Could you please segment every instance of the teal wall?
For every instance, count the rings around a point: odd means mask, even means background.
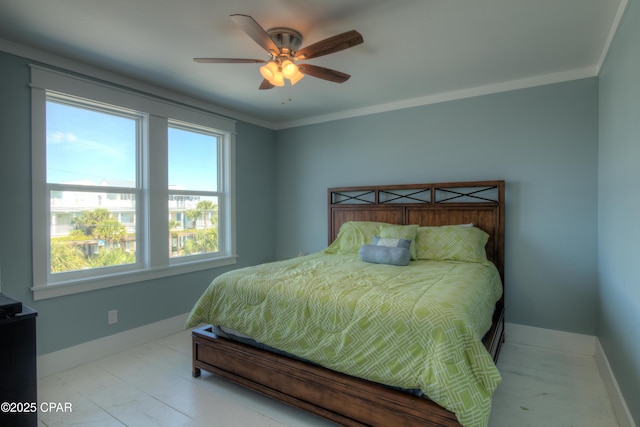
[[[596,267],[597,215],[598,83],[596,78],[586,79],[323,123],[279,131],[277,137],[277,258],[321,250],[327,243],[327,187],[338,186],[502,179],[506,180],[506,316],[508,322],[550,329],[595,335],[597,294]]]
[[[599,325],[598,336],[636,423],[640,424],[640,199],[640,7],[638,0],[630,0],[603,67],[600,76],[599,146],[598,259],[599,287]]]
[[[211,280],[217,275],[234,267],[221,268],[33,302],[31,288],[32,284],[30,115],[29,62],[22,58],[0,52],[0,201],[0,261],[2,265],[3,293],[20,300],[38,311],[37,332],[38,353],[43,354],[188,312]],[[239,122],[237,126],[236,152],[237,236],[238,267],[274,260],[275,255],[275,174],[273,166],[275,162],[275,131]],[[119,323],[107,326],[107,310],[118,308]]]

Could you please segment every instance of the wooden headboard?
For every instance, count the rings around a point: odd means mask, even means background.
[[[464,182],[375,186],[341,187],[328,189],[329,223],[329,244],[335,239],[341,225],[348,221],[372,221],[396,224],[418,224],[422,226],[432,226],[451,225],[472,223],[489,234],[489,239],[486,246],[487,258],[497,266],[504,284],[504,181],[479,181],[475,182]]]

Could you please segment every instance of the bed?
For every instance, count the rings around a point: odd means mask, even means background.
[[[343,425],[483,426],[487,424],[491,395],[501,380],[495,365],[504,337],[504,181],[446,183],[329,188],[328,193],[328,248],[318,253],[275,263],[235,270],[216,278],[193,309],[187,326],[202,325],[193,330],[193,377],[198,377],[203,369],[254,390]],[[363,249],[409,254],[411,261],[404,266],[368,262]],[[386,248],[389,241],[413,243],[401,252]],[[370,247],[372,237],[385,241],[384,248]],[[261,325],[278,323],[280,329],[263,330]],[[270,294],[281,294],[279,301],[266,298]],[[434,312],[442,312],[443,316],[431,319]],[[364,336],[366,331],[376,331],[372,336]],[[422,283],[428,275],[435,280]],[[429,363],[422,352],[429,353]]]

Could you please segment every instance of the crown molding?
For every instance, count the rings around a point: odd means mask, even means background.
[[[588,67],[550,74],[480,86],[471,88],[430,95],[389,103],[317,116],[304,119],[280,123],[275,125],[275,130],[297,127],[355,117],[392,111],[451,101],[485,95],[516,90],[597,76],[597,70],[595,66]]]
[[[598,76],[603,65],[613,40],[621,21],[625,11],[628,4],[628,0],[622,0],[615,15],[614,20],[609,32],[599,59],[595,66]]]
[[[167,99],[235,120],[239,120],[267,128],[273,129],[273,124],[268,121],[259,119],[239,112],[221,107],[213,103],[199,99],[131,77],[86,64],[72,59],[0,38],[0,51],[33,61],[113,83],[149,94],[158,97]]]

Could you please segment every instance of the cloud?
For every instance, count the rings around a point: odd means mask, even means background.
[[[106,157],[116,159],[121,159],[126,155],[113,144],[79,138],[74,132],[50,131],[47,136],[47,144],[53,144],[60,145],[61,149],[68,150],[72,150],[66,152],[79,154],[90,153],[100,157]]]
[[[49,133],[47,137],[47,142],[58,143],[62,143],[66,142],[73,143],[78,140],[77,136],[71,132],[65,132],[55,131]]]

